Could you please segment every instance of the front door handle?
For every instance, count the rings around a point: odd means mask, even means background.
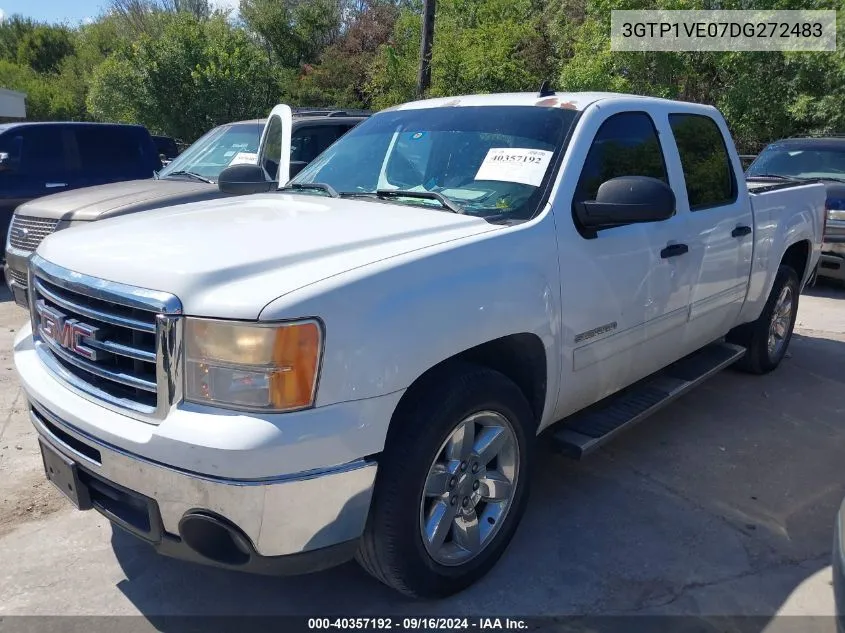
[[[752,231],[751,227],[742,225],[735,227],[731,234],[731,236],[736,238],[745,236],[750,234]]]
[[[687,244],[672,244],[660,251],[661,258],[665,259],[682,255],[687,253],[689,249]]]
[[[52,182],[48,182],[44,184],[46,188],[53,188],[66,187],[68,183]]]

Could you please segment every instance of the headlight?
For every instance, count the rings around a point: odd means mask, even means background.
[[[841,221],[845,220],[845,210],[841,209],[832,209],[828,211],[828,220],[834,220]]]
[[[261,411],[285,411],[307,407],[313,405],[322,348],[322,335],[320,326],[314,319],[280,324],[251,324],[205,319],[187,318],[185,325],[186,379],[186,399],[192,402]]]

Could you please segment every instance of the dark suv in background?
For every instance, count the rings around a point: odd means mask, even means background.
[[[63,191],[121,181],[153,178],[156,171],[161,169],[161,161],[150,134],[145,127],[135,125],[65,122],[27,123],[0,124],[0,230],[5,241],[12,214],[17,206],[30,200]]]

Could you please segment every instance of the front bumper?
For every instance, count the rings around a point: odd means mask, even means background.
[[[8,287],[11,292],[16,303],[20,306],[28,309],[27,285],[28,265],[28,260],[32,253],[7,246],[5,252],[5,263],[3,267],[4,276]]]
[[[98,441],[60,420],[39,403],[31,401],[31,419],[41,440],[75,464],[85,485],[90,491],[92,506],[116,524],[153,545],[162,554],[221,567],[261,573],[282,574],[314,571],[345,562],[353,556],[368,514],[377,466],[373,460],[363,460],[322,471],[257,481],[227,480],[186,472],[140,458]],[[198,516],[235,534],[233,542],[208,549],[206,534],[194,539],[186,537],[185,524],[187,518]]]
[[[833,572],[833,583],[837,621],[837,630],[841,633],[845,633],[845,502],[843,502],[837,517],[835,526],[833,550],[833,560],[832,564]]]
[[[822,252],[820,256],[818,268],[818,275],[827,278],[836,279],[845,283],[845,241],[841,242],[825,242],[822,247]]]
[[[243,536],[255,559],[295,555],[322,550],[353,541],[362,534],[369,510],[377,468],[374,456],[381,452],[389,420],[403,392],[283,414],[252,415],[187,404],[178,405],[158,424],[143,422],[103,407],[91,398],[70,389],[40,361],[28,322],[16,336],[14,358],[20,381],[34,410],[33,421],[42,441],[77,464],[80,470],[112,487],[155,505],[146,515],[160,519],[161,535],[138,534],[164,550],[183,537],[184,517],[196,511],[211,514]]]

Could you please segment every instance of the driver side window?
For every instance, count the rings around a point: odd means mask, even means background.
[[[576,188],[575,202],[595,200],[599,186],[606,181],[621,176],[646,176],[658,179],[668,184],[668,178],[665,162],[656,129],[650,116],[643,112],[625,112],[611,116],[602,124],[597,132],[589,151]]]

